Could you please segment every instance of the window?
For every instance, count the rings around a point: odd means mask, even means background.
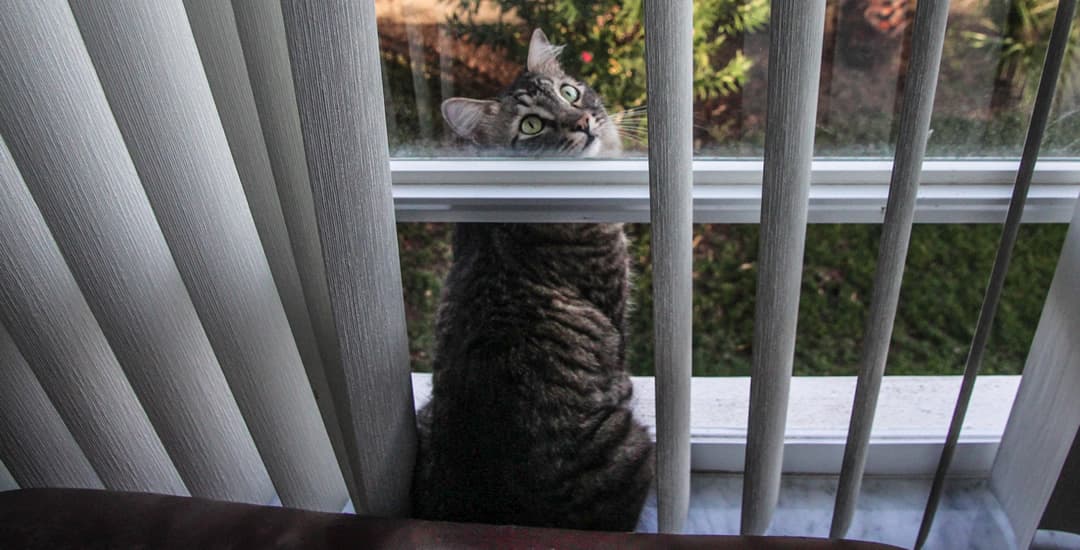
[[[561,62],[600,92],[612,113],[638,108],[646,103],[640,1],[555,2],[378,0],[389,129],[400,220],[400,234],[414,368],[430,369],[432,317],[450,255],[448,226],[437,221],[547,221],[592,220],[647,221],[647,166],[641,161],[586,162],[541,160],[429,161],[420,159],[476,154],[460,148],[442,120],[438,105],[448,97],[490,98],[522,71],[531,28],[542,27],[555,43],[568,43]],[[816,163],[810,221],[833,223],[812,226],[808,232],[795,374],[855,374],[876,254],[880,222],[891,166],[886,160],[892,156],[914,2],[851,1],[829,3],[818,104],[817,155],[834,158]],[[1018,157],[1053,10],[1040,10],[1038,1],[1018,0],[1008,7],[980,1],[954,2],[943,56],[928,157]],[[765,0],[698,0],[696,7],[695,148],[700,158],[739,158],[703,162],[695,181],[718,185],[696,192],[701,221],[756,223],[756,197],[764,132],[769,6]],[[915,227],[889,373],[953,374],[961,367],[997,239],[997,226],[949,223]],[[750,366],[757,226],[700,224],[695,227],[695,375],[746,375]],[[1062,225],[1025,226],[1010,279],[1017,290],[1007,293],[985,372],[1019,373],[1064,234]],[[930,161],[924,169],[924,191],[937,191],[939,202],[919,222],[984,222],[1002,219],[1016,162],[942,161]],[[648,225],[630,225],[637,277],[630,366],[634,374],[652,374]],[[1027,213],[1032,221],[1065,221],[1077,193],[1076,174],[1080,163],[1043,161]],[[1066,66],[1042,157],[1080,155],[1080,124],[1069,124],[1080,108],[1075,63]],[[642,110],[626,114],[625,156],[643,157],[647,138]],[[1039,13],[1025,26],[1012,24],[1025,10]]]

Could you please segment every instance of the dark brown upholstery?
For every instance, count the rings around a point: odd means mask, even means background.
[[[593,532],[371,518],[160,495],[69,489],[32,489],[0,493],[0,548],[52,549],[73,548],[312,548],[500,548],[620,548],[809,549],[878,549],[894,547],[872,543],[783,537],[685,536]]]

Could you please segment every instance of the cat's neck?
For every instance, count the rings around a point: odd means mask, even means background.
[[[606,251],[622,253],[625,249],[626,241],[621,224],[458,224],[455,232],[454,243],[455,256],[459,257],[477,254],[488,256],[499,261],[516,263],[521,260],[530,263],[546,260],[549,255],[564,259],[574,249],[594,249],[599,252]]]
[[[618,327],[622,324],[628,282],[628,260],[627,243],[621,224],[459,224],[454,236],[455,272],[486,278],[494,277],[500,279],[499,285],[509,284],[520,289],[534,288],[545,294],[546,289],[572,293],[594,304],[611,317]]]
[[[459,224],[455,236],[455,263],[466,269],[470,266],[483,265],[488,267],[481,271],[535,284],[571,287],[592,294],[598,289],[610,289],[617,293],[603,300],[618,300],[625,282],[627,261],[626,240],[621,224]]]

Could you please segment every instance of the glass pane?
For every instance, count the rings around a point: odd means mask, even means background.
[[[567,45],[559,59],[565,72],[586,82],[600,97],[612,119],[621,120],[624,155],[643,155],[645,142],[644,117],[645,88],[641,0],[376,0],[392,154],[398,157],[490,155],[454,135],[443,119],[439,106],[450,97],[489,99],[508,87],[524,69],[531,29],[542,28],[553,43]],[[934,157],[1019,157],[1056,4],[1055,0],[953,0],[928,151]],[[914,0],[847,0],[829,1],[820,86],[816,151],[819,156],[891,156],[911,36]],[[695,146],[699,156],[762,156],[769,33],[767,0],[695,0]],[[1076,25],[1043,151],[1048,156],[1080,157],[1080,25]],[[521,132],[520,120],[503,121],[507,136]]]

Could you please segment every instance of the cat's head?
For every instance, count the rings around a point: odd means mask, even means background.
[[[483,149],[507,155],[592,157],[618,155],[621,151],[621,143],[616,126],[605,111],[600,97],[585,83],[566,74],[557,60],[563,46],[553,46],[540,29],[535,29],[531,38],[525,71],[505,90],[492,100],[453,98],[443,101],[442,113],[447,125],[459,136],[474,143]]]

